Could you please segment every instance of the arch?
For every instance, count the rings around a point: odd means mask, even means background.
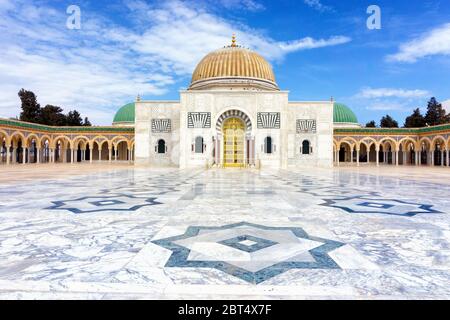
[[[116,136],[118,137],[114,137],[111,141],[111,142],[113,145],[117,145],[121,142],[123,141],[128,142],[129,140],[129,139],[123,136]]]
[[[412,138],[410,137],[404,137],[406,138],[402,138],[398,143],[400,145],[405,145],[405,147],[409,144],[407,143],[412,143],[414,145],[414,149],[417,149],[418,147],[418,142]]]
[[[40,140],[36,133],[30,133],[26,138],[26,145],[27,147],[30,146],[30,142],[34,139],[36,143],[36,145],[40,145]]]
[[[435,147],[437,142],[440,140],[445,147],[446,145],[446,139],[444,137],[440,136],[435,136],[437,137],[434,137],[431,143],[431,144],[433,147],[433,148]]]
[[[61,140],[68,142],[69,146],[71,146],[72,141],[68,136],[62,135],[60,135],[56,137],[50,142],[52,142],[51,147],[54,148],[55,148],[58,141]],[[41,140],[42,142],[42,138],[41,136]]]
[[[311,148],[311,144],[309,140],[303,140],[302,145],[302,154],[304,155],[308,155],[312,153],[311,150],[312,152]]]
[[[231,110],[226,111],[221,114],[216,121],[216,131],[221,134],[223,127],[224,121],[230,118],[238,118],[244,121],[246,129],[246,135],[250,135],[252,131],[252,122],[249,116],[244,112],[240,110],[235,109],[231,109]]]
[[[365,137],[361,140],[360,141],[360,147],[363,143],[367,149],[368,150],[370,150],[372,145],[375,144],[375,148],[379,147],[378,146],[378,142],[374,138],[370,137]],[[367,141],[370,141],[370,143],[367,143]]]
[[[77,136],[73,138],[70,145],[71,149],[77,149],[81,141],[89,143],[89,138],[85,136]]]
[[[20,137],[20,138],[22,142],[22,144],[25,144],[27,140],[25,136],[22,132],[18,131],[13,132],[10,136],[10,142],[12,142],[18,137],[16,136]]]
[[[354,149],[354,144],[347,140],[341,140],[338,146],[338,162],[351,162],[353,158],[352,150]]]
[[[391,151],[397,151],[399,150],[397,142],[394,138],[390,137],[385,137],[379,140],[379,145],[384,145],[385,147],[388,142],[393,150]]]
[[[422,143],[426,143],[430,146],[432,145],[432,141],[427,137],[422,137],[421,139],[420,137],[419,144],[421,146],[424,144]]]
[[[203,137],[199,136],[198,135],[195,139],[194,147],[194,151],[195,153],[199,153],[203,154],[204,150],[204,141]]]
[[[350,147],[350,149],[358,147],[359,149],[359,145],[357,141],[357,140],[351,137],[345,137],[339,141],[339,143],[338,147],[340,148],[342,143],[347,143]]]
[[[273,140],[271,136],[267,136],[264,140],[264,153],[268,154],[272,154],[273,152]]]
[[[166,143],[164,139],[159,139],[157,143],[157,153],[160,154],[165,154],[166,152]]]

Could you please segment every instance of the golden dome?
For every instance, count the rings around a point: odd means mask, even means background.
[[[262,56],[250,50],[236,45],[235,37],[233,36],[232,45],[212,52],[205,56],[197,66],[193,74],[190,89],[201,89],[208,87],[220,85],[225,86],[255,86],[261,89],[272,90],[279,90],[275,81],[275,77],[271,66]]]

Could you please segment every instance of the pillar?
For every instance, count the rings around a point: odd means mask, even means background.
[[[118,156],[119,154],[118,149],[116,146],[115,153],[115,159],[116,163],[118,160]]]
[[[419,151],[415,151],[415,165],[418,166],[419,164],[419,157],[420,153]]]
[[[379,151],[380,150],[376,149],[376,166],[379,166]]]
[[[39,165],[40,161],[40,148],[36,148],[36,161]]]
[[[10,160],[11,155],[10,150],[11,146],[7,146],[7,162],[8,166],[10,163],[11,158]]]
[[[434,151],[430,151],[429,153],[429,157],[430,161],[428,161],[431,166],[435,165],[434,164]]]
[[[98,152],[98,161],[101,162],[101,159],[102,151],[99,147]]]
[[[352,147],[351,149],[350,156],[351,154],[350,159],[350,163],[353,163],[353,156],[354,150]]]
[[[403,151],[402,152],[402,165],[405,166],[407,161],[407,152]]]
[[[450,157],[449,159],[450,155],[450,150],[447,150],[447,166],[450,167]]]
[[[441,158],[441,166],[444,166],[444,150],[440,150]]]
[[[73,164],[74,163],[74,159],[75,151],[74,149],[70,149],[71,157],[71,163]]]
[[[22,159],[23,163],[21,164],[26,164],[26,148],[24,147],[22,147],[23,152],[22,155]]]
[[[112,162],[112,149],[108,149],[109,151],[109,162]]]
[[[89,160],[92,165],[93,162],[93,149],[90,149],[90,160]]]
[[[358,149],[357,148],[356,153],[357,166],[359,166],[359,160],[360,150]]]
[[[397,167],[399,164],[399,151],[395,151],[395,163]]]

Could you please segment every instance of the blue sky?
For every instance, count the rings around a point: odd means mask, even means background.
[[[357,0],[280,0],[276,1],[238,0],[143,1],[139,0],[94,1],[83,0],[57,1],[0,0],[0,117],[11,117],[20,114],[20,102],[16,93],[23,87],[36,93],[41,105],[50,104],[63,106],[67,110],[76,108],[98,125],[110,124],[116,110],[140,94],[146,99],[163,100],[179,100],[179,90],[188,87],[191,74],[199,60],[207,53],[230,43],[231,34],[236,33],[239,44],[259,52],[271,62],[280,88],[290,91],[290,100],[327,100],[331,97],[350,106],[363,124],[370,120],[379,121],[382,115],[390,114],[402,124],[405,117],[417,106],[424,111],[428,99],[433,95],[450,110],[450,8],[448,0],[373,1]],[[67,7],[75,4],[81,8],[81,30],[71,30],[66,27]],[[378,5],[381,10],[381,30],[369,30],[366,25],[368,5]]]

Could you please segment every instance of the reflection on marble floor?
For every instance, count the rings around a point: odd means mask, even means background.
[[[314,169],[290,171],[215,170],[135,169],[131,168],[59,180],[51,180],[0,187],[0,298],[73,298],[77,299],[140,298],[160,299],[169,298],[376,298],[450,298],[450,210],[450,185],[362,174],[356,172]]]

